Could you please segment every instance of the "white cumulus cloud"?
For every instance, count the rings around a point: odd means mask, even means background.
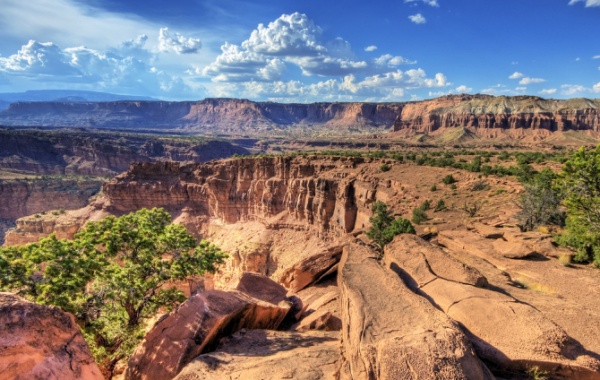
[[[507,78],[512,79],[520,79],[519,84],[522,85],[526,85],[542,83],[546,81],[546,79],[529,77],[522,73],[517,71],[512,74]]]
[[[69,55],[52,42],[38,42],[34,40],[30,40],[25,46],[24,44],[17,53],[5,58],[0,57],[0,70],[15,75],[32,76],[38,74],[57,75],[55,76],[66,75],[77,75],[79,72],[76,67],[76,61],[74,65],[69,62],[77,58],[70,58]]]
[[[178,54],[196,54],[202,45],[200,39],[194,38],[187,38],[178,33],[172,33],[166,28],[160,28],[158,39],[158,49],[163,52],[175,52]]]
[[[593,86],[592,88],[593,92],[598,93],[600,93],[600,82],[599,82],[594,85]]]
[[[545,79],[539,78],[523,77],[519,82],[520,85],[524,85],[537,84],[542,83],[546,81]]]
[[[241,48],[240,46],[227,43],[221,47],[222,52],[213,63],[209,65],[202,71],[203,75],[213,77],[213,81],[218,82],[237,82],[263,80],[275,80],[280,78],[281,74],[285,69],[285,64],[280,58],[269,58],[261,54]]]
[[[142,36],[129,41],[105,52],[81,46],[63,49],[52,42],[39,42],[31,40],[16,53],[7,57],[0,57],[0,73],[17,78],[26,77],[54,84],[60,87],[66,87],[74,83],[82,85],[87,89],[107,91],[130,94],[169,95],[170,91],[181,93],[185,93],[186,89],[180,78],[174,77],[154,67],[148,62],[132,56],[120,55],[119,51],[140,49],[146,39]]]
[[[379,66],[384,66],[393,67],[398,66],[404,64],[415,64],[416,62],[417,61],[410,60],[405,58],[401,56],[393,56],[390,54],[384,54],[374,60],[375,64]]]
[[[595,7],[600,6],[600,0],[570,0],[569,5],[573,5],[579,2],[584,2],[586,7]]]
[[[589,89],[584,86],[580,85],[567,84],[563,84],[562,86],[561,84],[561,90],[562,94],[570,96],[573,95],[580,93],[584,93],[589,91]]]
[[[544,95],[552,95],[556,93],[557,91],[557,89],[556,88],[552,88],[550,89],[544,89],[538,92],[541,94]]]
[[[515,72],[509,76],[509,79],[519,79],[525,76],[523,75],[525,74],[523,74],[519,72]]]
[[[439,7],[438,1],[436,0],[404,0],[405,3],[412,3],[421,2],[430,6],[435,7]]]
[[[283,56],[300,56],[315,55],[326,52],[326,48],[318,41],[321,34],[321,30],[317,25],[305,15],[297,12],[289,15],[285,14],[281,16],[266,27],[262,24],[259,24],[257,29],[252,32],[248,40],[245,41],[241,44],[244,49],[263,54]]]
[[[465,86],[466,85],[462,85],[460,86],[459,86],[454,90],[458,93],[471,93],[473,90],[473,88]]]
[[[422,24],[426,23],[426,18],[419,13],[416,13],[418,14],[408,16],[409,20],[416,24]]]
[[[349,42],[340,37],[329,40],[323,38],[321,28],[303,14],[295,13],[289,15],[285,14],[267,25],[261,24],[250,34],[249,38],[238,44],[225,43],[221,47],[221,54],[212,62],[204,67],[196,65],[186,72],[191,77],[203,76],[211,78],[214,93],[219,96],[231,96],[282,101],[315,101],[320,100],[343,101],[359,100],[385,101],[398,100],[410,90],[430,88],[443,88],[452,85],[442,72],[429,78],[422,68],[404,71],[397,68],[401,65],[415,64],[417,62],[398,55],[384,54],[371,60],[357,59]],[[374,51],[378,48],[374,45],[363,50]]]

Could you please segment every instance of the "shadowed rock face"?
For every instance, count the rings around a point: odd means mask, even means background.
[[[7,293],[0,293],[0,377],[4,379],[68,379],[102,380],[103,376],[95,362],[72,315],[65,313],[54,307],[43,306],[29,302],[17,296]]]
[[[53,131],[25,130],[12,130],[0,129],[0,169],[13,170],[40,175],[46,174],[59,175],[80,175],[113,176],[126,170],[132,162],[140,162],[160,160],[169,160],[203,162],[215,159],[228,157],[234,154],[248,154],[247,150],[224,141],[198,141],[172,138],[166,139],[159,136],[141,136],[69,130]]]

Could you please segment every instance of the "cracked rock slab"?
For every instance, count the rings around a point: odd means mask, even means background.
[[[449,316],[464,326],[478,354],[483,358],[504,368],[519,370],[526,370],[532,366],[537,366],[559,377],[580,379],[599,378],[600,361],[587,351],[577,342],[568,336],[565,331],[532,306],[521,302],[508,295],[487,289],[478,288],[462,281],[452,280],[449,275],[443,278],[431,270],[432,266],[428,265],[428,258],[446,256],[452,259],[438,247],[417,237],[409,235],[400,235],[386,247],[384,258],[387,266],[401,268],[396,271],[405,282],[417,284],[416,291]]]
[[[239,292],[228,292],[211,290],[195,294],[171,313],[156,323],[130,358],[126,374],[126,379],[162,380],[174,378],[186,365],[198,355],[212,350],[217,346],[219,339],[243,328],[260,329],[277,329],[290,310],[290,305],[276,305],[255,299]]]
[[[341,378],[357,380],[426,379],[489,379],[493,377],[485,366],[479,361],[466,337],[454,322],[425,299],[411,291],[392,270],[385,268],[376,260],[377,254],[366,247],[353,243],[345,247],[338,273],[338,284],[340,289],[342,326],[342,348],[343,364],[341,368]]]
[[[216,351],[199,356],[186,366],[175,379],[180,380],[245,380],[250,379],[273,380],[287,379],[304,380],[320,380],[335,379],[338,371],[340,354],[339,349],[339,332],[320,332],[313,331],[304,333],[260,330],[242,330],[222,340]]]
[[[0,379],[70,379],[101,380],[103,377],[90,352],[73,316],[54,307],[35,304],[15,295],[8,293],[0,293]]]

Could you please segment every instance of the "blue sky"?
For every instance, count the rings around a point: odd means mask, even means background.
[[[484,93],[496,95],[535,95],[549,98],[600,97],[600,0],[341,0],[336,2],[323,0],[174,0],[170,1],[144,0],[0,0],[0,93],[45,89],[77,89],[150,96],[171,100],[193,100],[208,97],[234,97],[285,102],[344,101],[405,101],[431,98],[451,93]]]

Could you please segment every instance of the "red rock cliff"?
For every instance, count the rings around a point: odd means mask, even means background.
[[[219,218],[228,223],[252,220],[262,221],[286,211],[298,221],[317,226],[322,231],[351,232],[355,227],[357,215],[365,202],[370,202],[374,195],[368,184],[363,184],[348,172],[363,159],[355,158],[340,158],[322,159],[311,161],[310,157],[274,157],[270,158],[237,159],[201,164],[182,164],[174,162],[141,163],[132,165],[129,171],[104,184],[104,192],[109,201],[111,210],[115,212],[127,212],[141,208],[162,207],[172,210],[180,210],[185,207],[192,209],[195,214]]]
[[[400,115],[395,119],[393,131],[408,129],[427,133],[442,128],[461,127],[515,129],[519,128],[528,129],[545,129],[551,131],[580,130],[600,130],[600,100],[577,99],[565,100],[548,100],[531,96],[508,97],[501,96],[497,97],[482,95],[459,95],[455,96],[447,96],[436,99],[405,104]]]

